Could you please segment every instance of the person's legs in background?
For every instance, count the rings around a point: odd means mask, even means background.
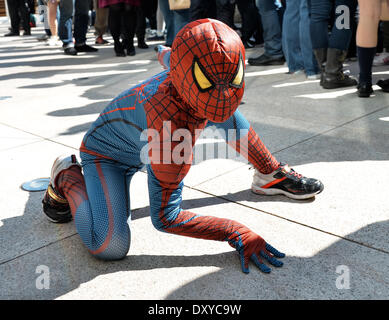
[[[155,32],[151,32],[148,38],[146,39],[149,41],[158,41],[165,40],[164,33],[164,17],[160,5],[161,7],[160,1],[158,0],[154,0],[157,2],[156,21],[156,28]]]
[[[122,16],[123,29],[122,30],[124,29],[123,34],[124,37],[123,42],[125,48],[128,56],[134,56],[136,53],[134,45],[134,38],[136,31],[137,27],[138,9],[140,7],[127,4],[125,4],[124,7],[124,13]],[[138,37],[138,41],[139,43],[139,39]]]
[[[36,27],[36,22],[34,14],[35,14],[35,0],[27,0],[27,4],[29,16],[29,24],[30,28]]]
[[[20,20],[17,1],[12,0],[7,0],[7,4],[9,15],[11,27],[11,31],[3,36],[18,36],[20,35],[19,28],[20,24]]]
[[[175,10],[170,10],[168,0],[159,0],[159,5],[163,15],[165,21],[167,32],[166,41],[165,45],[171,47],[175,37],[179,30],[181,30],[186,24],[190,22],[191,13],[191,9]]]
[[[356,6],[356,2],[353,0],[335,0],[335,6],[333,10],[335,10],[335,20],[328,41],[327,59],[323,81],[323,88],[328,89],[332,89],[353,86],[357,85],[357,81],[354,79],[343,73],[343,64],[347,56],[347,52],[352,35],[351,25],[346,25],[346,21],[351,19],[343,19],[344,15],[352,16],[355,14]]]
[[[82,0],[75,0],[75,4],[74,9],[75,7],[74,24],[74,30],[75,48],[77,52],[95,52],[99,50],[86,44],[86,34],[88,29],[89,15],[88,16],[90,6],[88,1]]]
[[[356,4],[355,0],[335,0],[334,6],[332,10],[335,10],[335,22],[332,27],[328,40],[328,48],[334,48],[346,52],[349,47],[352,35],[351,24],[351,17],[354,16],[356,8]]]
[[[30,16],[30,10],[29,3],[25,0],[14,0],[18,5],[19,14],[20,16],[24,32],[23,33],[24,36],[28,36],[31,35]]]
[[[136,33],[137,39],[138,45],[137,43],[138,48],[143,49],[147,49],[150,47],[145,43],[146,23],[146,18],[145,14],[148,10],[147,6],[149,2],[145,1],[141,1],[141,5],[140,6],[136,8],[137,14],[137,18]]]
[[[259,18],[258,10],[255,6],[254,0],[237,0],[236,3],[242,19],[241,37],[243,44],[246,48],[251,48],[255,45],[249,42],[251,37],[255,32],[259,23],[260,23]]]
[[[312,45],[316,59],[322,73],[320,84],[324,89],[332,89],[353,86],[357,84],[355,79],[353,79],[343,73],[343,63],[347,55],[347,50],[351,39],[352,33],[350,25],[342,25],[351,19],[344,19],[344,15],[352,16],[355,12],[356,4],[354,0],[335,0],[334,6],[329,0],[310,0],[310,6],[311,16],[310,29]],[[332,10],[335,10],[335,21],[329,37],[328,32],[328,25]]]
[[[389,3],[382,1],[381,4],[381,13],[383,40],[383,47],[386,53],[389,52]],[[382,91],[387,92],[389,92],[389,79],[379,79],[377,83],[378,86],[381,87]],[[389,57],[386,58],[388,59],[384,60],[385,64],[389,64]]]
[[[328,27],[332,5],[329,1],[317,0],[309,0],[308,4],[311,15],[310,20],[310,32],[312,44],[313,51],[319,67],[321,71],[321,79],[320,84],[322,85],[323,80],[325,71],[325,64],[327,59],[328,41]]]
[[[190,13],[190,21],[192,21],[205,18],[211,18],[216,19],[217,17],[216,4],[215,0],[191,0]]]
[[[155,31],[158,29],[157,26],[157,20],[158,4],[158,0],[151,0],[150,8],[148,17],[150,25],[150,29]]]
[[[312,78],[316,79],[319,73],[319,69],[315,58],[313,52],[311,37],[310,32],[310,16],[308,6],[308,0],[300,0],[299,9],[299,13],[300,18],[299,25],[299,39],[302,58],[303,63],[306,74],[308,78]]]
[[[136,53],[134,45],[134,39],[137,21],[137,6],[122,3],[118,3],[109,6],[109,18],[108,23],[111,34],[114,41],[114,49],[116,56],[121,57],[127,56],[125,50],[127,51],[127,55],[134,56]],[[121,34],[123,37],[123,41],[121,41]]]
[[[181,10],[175,10],[173,11],[174,27],[174,35],[173,40],[178,32],[187,24],[189,23],[190,17],[190,10],[188,9],[185,9]]]
[[[360,71],[359,75],[358,92],[359,97],[369,97],[373,93],[372,84],[372,66],[374,57],[376,52],[377,42],[377,32],[381,14],[381,0],[358,0],[360,14],[357,32],[357,46],[358,60]]]
[[[382,21],[383,40],[383,47],[385,54],[386,52],[386,56],[383,60],[384,65],[385,64],[389,64],[389,21]]]
[[[216,12],[217,20],[221,21],[229,26],[229,27],[234,28],[234,18],[235,4],[231,3],[231,1],[229,0],[216,0]]]
[[[384,21],[382,22],[383,38],[383,47],[385,51],[385,52],[389,53],[389,21]]]
[[[47,16],[50,29],[51,36],[48,40],[48,45],[53,46],[55,46],[59,44],[58,39],[58,25],[57,21],[58,1],[56,0],[49,0],[47,3],[48,9]]]
[[[7,0],[7,5],[10,18],[11,29],[9,33],[8,33],[3,36],[19,36],[20,34],[19,27],[21,22],[24,30],[23,35],[26,36],[31,35],[30,18],[30,11],[28,4],[26,0]]]
[[[95,31],[94,35],[96,36],[95,43],[97,45],[106,45],[110,43],[107,40],[103,39],[103,37],[107,30],[108,25],[108,21],[109,9],[107,8],[100,8],[99,5],[99,1],[97,0],[93,0],[93,3],[96,14],[95,22],[94,25]]]
[[[40,17],[40,21],[43,22],[44,26],[45,34],[38,36],[37,39],[39,41],[45,41],[49,39],[51,35],[51,33],[48,21],[48,7],[45,1],[44,3],[43,0],[38,0],[38,13]],[[59,16],[58,14],[57,21],[59,20]],[[58,12],[59,12],[58,8],[57,11]]]
[[[297,73],[302,70],[304,70],[304,64],[302,54],[301,43],[300,38],[301,32],[299,32],[300,20],[301,20],[300,15],[300,0],[288,0],[286,9],[283,18],[283,30],[282,37],[283,51],[286,59],[290,74]]]
[[[74,8],[73,0],[61,0],[59,5],[60,11],[60,18],[58,24],[58,35],[63,44],[64,53],[68,55],[77,55],[77,51],[74,48],[72,28],[72,24],[73,24],[72,20]]]
[[[114,50],[116,54],[116,56],[122,57],[126,55],[124,50],[124,46],[120,39],[122,27],[122,15],[124,11],[124,5],[121,3],[117,3],[119,4],[114,4],[109,6],[109,13],[108,24],[111,35],[114,41]]]
[[[356,35],[358,20],[359,13],[356,12],[358,10],[356,10],[354,14],[354,15],[350,17],[350,25],[352,33],[351,39],[350,42],[348,49],[347,55],[347,59],[354,60],[352,61],[357,61],[356,39]]]
[[[281,25],[277,7],[274,0],[256,0],[256,5],[258,9],[262,21],[265,53],[261,56],[248,59],[248,63],[251,65],[261,66],[266,65],[279,65],[284,64],[285,61],[282,49],[282,38]]]
[[[157,17],[156,19],[158,4],[158,0],[143,0],[142,3],[143,14],[147,19],[149,23],[149,32],[153,34],[155,34],[157,29]]]
[[[377,52],[381,52],[380,53],[376,55],[373,61],[373,66],[380,66],[384,65],[389,64],[389,21],[381,21],[380,26],[380,30],[379,35],[381,35],[381,40],[380,37],[378,39]],[[381,46],[381,51],[379,50],[380,48]]]
[[[166,37],[166,41],[165,45],[171,47],[173,40],[175,36],[175,31],[173,11],[170,10],[169,4],[168,0],[159,0],[159,7],[162,12],[164,19],[166,27],[167,34]]]
[[[29,2],[26,0],[13,0],[15,7],[13,10],[16,10],[17,15],[17,19],[18,25],[17,30],[19,33],[20,23],[22,26],[24,31],[22,35],[27,36],[31,35],[30,16],[30,11]],[[12,27],[12,18],[11,21],[11,28],[13,31],[16,26],[16,24],[15,23]],[[10,11],[10,15],[11,15],[11,11],[9,10]],[[12,13],[15,14],[15,12]]]

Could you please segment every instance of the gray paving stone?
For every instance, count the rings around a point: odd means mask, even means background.
[[[0,285],[0,298],[5,299],[181,299],[332,299],[387,299],[389,294],[388,287],[389,280],[388,273],[389,260],[388,255],[311,229],[260,213],[233,203],[229,203],[186,189],[183,194],[186,200],[185,206],[190,206],[197,213],[227,217],[238,220],[260,234],[273,245],[287,254],[282,268],[275,269],[268,275],[261,273],[251,262],[248,276],[241,272],[237,253],[225,243],[182,237],[155,231],[148,216],[132,220],[132,242],[129,254],[124,260],[113,262],[105,262],[97,260],[89,255],[76,235],[4,264],[0,265],[0,275],[3,280]],[[38,266],[48,267],[50,279],[49,289],[36,289],[41,282]],[[349,274],[349,289],[337,289],[337,280],[344,272],[341,266],[347,266]]]
[[[8,150],[10,149],[19,147],[28,144],[40,141],[44,140],[43,139],[35,136],[13,128],[11,127],[0,124],[0,151]]]
[[[388,202],[385,185],[386,179],[381,175],[376,174],[378,166],[384,176],[389,168],[387,162],[371,161],[343,162],[322,162],[293,166],[298,172],[310,177],[319,178],[325,185],[324,191],[312,200],[293,200],[281,195],[277,196],[263,196],[252,193],[251,188],[252,176],[255,170],[249,170],[248,166],[240,168],[217,178],[196,186],[196,189],[204,191],[289,220],[298,222],[321,230],[357,241],[389,252],[385,222],[389,221]],[[366,228],[363,232],[353,233],[364,226],[380,222],[378,229]],[[375,190],[369,193],[368,190]]]

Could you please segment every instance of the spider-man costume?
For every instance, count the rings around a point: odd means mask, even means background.
[[[191,22],[178,33],[171,50],[161,46],[157,56],[167,70],[120,94],[104,109],[84,137],[80,150],[83,173],[74,156],[56,160],[52,170],[52,183],[45,195],[44,204],[46,215],[50,214],[49,206],[55,203],[65,209],[68,204],[80,237],[91,253],[99,258],[110,260],[126,257],[130,244],[130,229],[128,224],[130,213],[129,184],[134,173],[144,166],[144,157],[148,160],[147,167],[151,217],[153,225],[161,231],[203,239],[226,241],[239,252],[243,272],[249,272],[248,265],[250,259],[264,272],[270,272],[270,268],[263,263],[261,256],[277,268],[283,264],[274,258],[284,256],[248,228],[236,221],[209,216],[203,216],[181,209],[183,179],[190,168],[191,155],[176,151],[182,140],[173,138],[180,129],[190,134],[189,144],[191,151],[198,135],[198,130],[213,125],[224,131],[232,129],[237,133],[233,136],[225,135],[228,143],[247,157],[259,172],[267,174],[279,168],[279,164],[263,144],[248,122],[237,109],[244,91],[244,70],[245,52],[239,36],[225,24],[215,20],[205,19]],[[187,160],[180,163],[172,161],[157,161],[156,158],[166,160],[166,156]]]

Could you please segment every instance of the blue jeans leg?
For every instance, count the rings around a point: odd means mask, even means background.
[[[273,0],[256,0],[256,5],[262,20],[265,54],[271,56],[275,58],[279,58],[283,57],[282,46],[282,38],[281,27],[277,10]]]
[[[60,17],[58,25],[58,35],[63,44],[64,47],[68,47],[73,46],[72,20],[73,12],[73,0],[61,0],[59,5],[60,13]]]
[[[328,25],[329,21],[330,13],[332,6],[331,2],[327,0],[309,0],[310,2],[311,19],[310,24],[310,31],[313,49],[328,48]]]
[[[286,9],[284,14],[283,21],[283,31],[282,36],[283,50],[288,66],[290,73],[295,72],[299,70],[304,69],[304,63],[301,50],[300,43],[300,34],[299,29],[295,26],[299,26],[300,22],[299,5],[300,0],[288,0]]]
[[[299,29],[300,37],[299,35],[301,52],[304,64],[304,68],[307,75],[313,75],[319,73],[319,68],[313,53],[312,43],[311,39],[310,30],[310,18],[309,13],[308,4],[307,0],[300,0],[300,4],[299,8],[300,16]]]
[[[174,12],[170,10],[168,0],[159,0],[159,5],[163,15],[165,21],[167,33],[166,40],[166,44],[170,46],[172,45],[173,40],[175,36],[175,26],[174,15],[173,17]]]
[[[332,29],[331,34],[329,38],[329,48],[335,48],[341,50],[348,50],[348,49],[352,35],[352,31],[351,26],[342,26],[342,28],[338,28],[337,23],[335,23]],[[353,0],[335,0],[335,8],[343,9],[341,7],[347,7],[349,11],[350,19],[354,16],[356,8],[357,1]],[[341,15],[346,14],[340,9],[339,12],[335,14],[335,22],[338,18],[342,19]]]
[[[328,24],[333,7],[331,2],[327,0],[309,0],[309,4],[311,16],[310,29],[312,43],[313,49],[326,48],[334,48],[342,50],[347,50],[352,36],[352,28],[338,28],[336,23],[335,23],[329,36],[328,31]],[[342,8],[339,6],[346,6],[349,10],[350,17],[353,17],[356,9],[357,1],[353,0],[335,0],[335,8]],[[345,12],[340,11],[339,13],[335,14],[335,22]]]
[[[180,30],[188,23],[189,23],[190,15],[190,13],[189,9],[186,9],[182,10],[177,10],[173,11],[174,13],[174,25],[175,29],[174,38]]]

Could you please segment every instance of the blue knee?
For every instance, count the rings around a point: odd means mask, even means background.
[[[96,253],[91,252],[96,258],[109,261],[114,260],[120,260],[126,257],[130,247],[131,239],[130,233],[129,231],[127,235],[125,235],[117,236],[113,237],[107,246],[103,251]]]

